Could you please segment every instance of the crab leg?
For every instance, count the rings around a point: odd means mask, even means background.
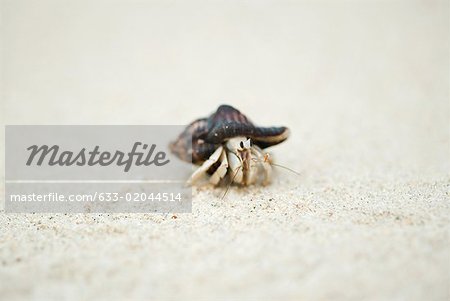
[[[219,159],[221,163],[220,165],[210,178],[210,183],[214,184],[212,185],[217,185],[222,178],[224,177],[227,172],[228,168],[228,162],[227,158],[226,153],[224,150],[221,154],[220,159]]]
[[[269,162],[266,160],[265,159],[263,151],[258,147],[257,146],[253,146],[252,148],[252,152],[257,158],[258,162],[260,162],[262,167],[263,167],[265,175],[264,174],[264,178],[263,185],[266,185],[270,183],[272,168]]]
[[[191,176],[188,181],[188,184],[192,184],[198,181],[201,177],[205,175],[209,168],[218,161],[221,156],[223,152],[223,147],[219,146],[215,152],[196,170],[194,172]]]
[[[227,152],[228,157],[228,161],[231,171],[230,175],[234,178],[233,182],[240,184],[242,183],[243,179],[242,163],[241,162],[237,155],[230,151]]]

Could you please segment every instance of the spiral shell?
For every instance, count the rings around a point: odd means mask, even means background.
[[[220,105],[216,112],[207,118],[198,119],[189,124],[186,128],[170,146],[171,151],[182,160],[196,164],[200,164],[209,158],[214,151],[221,145],[231,138],[242,136],[250,138],[254,144],[258,146],[262,149],[278,144],[286,140],[289,135],[289,129],[285,127],[259,127],[254,125],[246,116],[236,109],[228,105]]]

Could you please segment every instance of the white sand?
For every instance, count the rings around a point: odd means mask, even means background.
[[[288,141],[272,150],[278,162],[302,172],[301,178],[279,169],[270,187],[233,188],[225,200],[220,201],[221,190],[203,189],[194,191],[193,213],[168,216],[146,214],[90,215],[0,214],[0,300],[26,299],[59,300],[125,299],[148,300],[162,299],[193,300],[205,299],[306,300],[448,300],[450,280],[449,209],[450,174],[449,41],[449,2],[428,1],[420,5],[406,2],[332,3],[283,3],[229,2],[213,5],[200,1],[188,5],[135,2],[106,5],[102,1],[62,3],[47,1],[2,1],[2,44],[3,58],[2,101],[5,124],[183,124],[213,111],[222,101],[235,105],[260,125],[287,125],[293,133]]]

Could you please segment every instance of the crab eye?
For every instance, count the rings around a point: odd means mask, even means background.
[[[240,147],[243,148],[244,148],[244,145],[242,141],[240,143]]]

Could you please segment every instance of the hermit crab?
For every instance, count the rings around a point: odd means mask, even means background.
[[[285,127],[257,127],[241,112],[229,105],[220,105],[216,112],[207,118],[198,119],[189,124],[176,140],[170,144],[171,151],[178,157],[183,160],[200,166],[191,176],[187,183],[192,185],[199,183],[202,179],[206,179],[215,186],[228,177],[230,183],[235,183],[243,185],[258,183],[265,185],[270,182],[273,163],[268,153],[263,150],[284,141],[289,137],[289,129]]]

